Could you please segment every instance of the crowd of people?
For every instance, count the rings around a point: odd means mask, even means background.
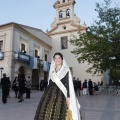
[[[27,76],[27,79],[25,79],[25,75],[23,74],[19,74],[19,76],[14,78],[12,85],[11,84],[10,79],[9,81],[9,76],[8,78],[4,72],[3,77],[1,80],[2,92],[2,100],[4,104],[7,102],[7,97],[10,97],[9,93],[10,89],[10,85],[15,94],[15,98],[17,98],[20,100],[17,102],[21,102],[25,99],[23,99],[23,94],[26,93],[26,97],[24,98],[30,98],[30,96],[32,84],[30,76]],[[98,87],[98,86],[103,84],[99,82],[97,83],[99,84],[97,84],[90,79],[87,82],[86,78],[83,83],[78,79],[80,78],[75,79],[77,78],[73,77],[73,83],[76,96],[80,96],[81,94],[85,95],[89,94],[90,95],[96,94],[97,96],[99,88]],[[37,90],[44,91],[47,89],[48,82],[45,80],[41,80],[39,84],[39,81],[36,85]],[[82,89],[82,94],[81,92]]]
[[[32,97],[30,95],[32,87],[32,82],[30,76],[27,76],[27,78],[24,77],[26,76],[22,73],[17,76],[19,77],[15,77],[12,83],[12,85],[10,80],[9,77],[8,78],[4,72],[2,79],[1,80],[0,87],[2,90],[2,101],[4,104],[7,103],[7,98],[11,97],[10,96],[9,92],[10,90],[14,91],[15,97],[16,98],[20,99],[18,101],[18,102],[22,102],[24,100],[23,95],[25,94],[26,97],[24,98],[28,98]],[[36,89],[41,91],[45,91],[47,88],[47,86],[48,82],[44,80],[41,80],[39,84],[39,81],[36,85]]]
[[[23,74],[19,74],[19,76],[14,78],[12,85],[11,84],[10,79],[9,81],[9,76],[8,78],[4,72],[3,77],[1,80],[2,92],[2,101],[4,104],[7,103],[7,98],[10,97],[9,93],[10,89],[10,85],[15,94],[15,98],[17,98],[20,100],[17,102],[21,102],[25,99],[23,99],[23,94],[26,93],[26,97],[24,98],[30,98],[30,96],[32,84],[30,76],[27,76],[27,79],[25,79],[25,75]],[[99,81],[98,84],[94,82],[93,83],[91,79],[90,78],[87,82],[86,78],[83,83],[78,79],[80,78],[75,79],[77,78],[73,77],[73,83],[76,96],[81,96],[81,94],[85,95],[89,94],[90,95],[96,94],[97,96],[99,88],[98,87],[99,85],[103,85],[102,80],[101,83]],[[36,85],[37,90],[44,91],[47,89],[48,82],[44,80],[41,80],[39,84],[39,81]],[[82,90],[82,94],[81,92]]]
[[[10,79],[9,81],[9,76],[8,78],[4,72],[3,77],[1,80],[2,92],[2,101],[4,104],[7,103],[7,98],[10,97],[9,93],[10,89],[10,85],[15,94],[15,98],[17,98],[20,100],[17,102],[21,102],[25,99],[23,99],[23,94],[26,93],[26,97],[24,98],[30,98],[30,96],[32,84],[30,76],[27,76],[27,79],[25,79],[25,75],[23,74],[19,74],[19,76],[14,78],[12,85],[11,84]],[[76,96],[81,96],[81,94],[85,95],[89,94],[90,95],[96,94],[97,96],[99,88],[98,87],[99,85],[103,85],[102,80],[101,83],[99,81],[98,84],[94,82],[93,83],[91,79],[88,80],[90,81],[88,81],[85,79],[83,83],[78,79],[80,78],[75,79],[77,78],[73,77],[73,83]],[[47,88],[48,82],[44,80],[41,80],[40,83],[36,83],[36,89],[41,91],[45,91]],[[82,90],[82,94],[81,92]]]
[[[74,91],[75,89],[76,96],[80,96],[81,94],[85,95],[89,95],[87,94],[92,95],[96,94],[97,95],[99,90],[99,86],[102,85],[103,85],[103,84],[102,80],[100,84],[100,82],[97,82],[99,83],[93,82],[90,78],[87,82],[86,78],[82,84],[81,80],[78,79],[80,78],[75,79],[77,78],[73,77]],[[81,92],[82,89],[82,94]]]
[[[25,75],[21,73],[17,78],[16,76],[14,80],[13,81],[12,86],[10,80],[9,81],[9,76],[8,78],[4,72],[3,77],[1,80],[1,83],[0,83],[2,91],[2,101],[4,104],[7,103],[7,98],[10,97],[9,91],[12,89],[13,90],[15,94],[15,98],[18,98],[19,99],[18,102],[22,102],[24,100],[23,97],[24,93],[26,93],[26,98],[30,98],[31,88],[32,84],[30,76],[27,76],[27,79],[25,79]]]

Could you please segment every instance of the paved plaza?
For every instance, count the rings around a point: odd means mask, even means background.
[[[84,120],[120,120],[120,96],[113,95],[109,95],[103,94],[105,95],[101,95],[85,96],[81,96],[79,99],[80,102],[82,107],[81,108],[83,119]]]
[[[91,96],[87,95],[83,95],[79,97],[78,98],[81,104],[81,109],[83,120],[120,120],[120,96],[112,95],[107,95],[104,94],[100,95],[95,95]],[[37,106],[41,97],[43,93],[43,92],[34,90],[31,94],[31,99],[25,99],[24,102],[20,103],[16,102],[19,100],[16,98],[14,98],[14,94],[12,90],[10,93],[10,98],[8,98],[8,102],[7,104],[3,104],[0,100],[0,120],[34,120],[34,117]],[[0,98],[1,100],[1,96]]]

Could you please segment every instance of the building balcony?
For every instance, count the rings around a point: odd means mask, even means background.
[[[45,62],[41,59],[37,58],[37,61],[38,67],[42,67],[44,63]]]
[[[28,62],[29,64],[30,60],[30,56],[24,53],[20,52],[15,52],[15,60],[20,60],[21,61]]]
[[[50,64],[52,64],[48,62],[43,60],[42,59],[27,55],[27,54],[20,52],[15,52],[15,56],[14,59],[17,60],[23,61],[29,63],[29,67],[32,69],[37,69],[41,67],[43,67],[43,70],[48,72],[50,68]]]
[[[30,68],[33,69],[37,69],[41,67],[43,67],[44,61],[42,59],[31,56],[30,57]]]
[[[30,68],[33,69],[37,69],[41,67],[43,70],[49,72],[50,68],[50,63],[39,58],[37,58],[30,56]]]

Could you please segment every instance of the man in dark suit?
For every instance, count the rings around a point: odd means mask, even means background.
[[[7,103],[7,97],[9,89],[10,83],[9,79],[7,78],[5,73],[4,72],[3,77],[1,80],[2,92],[2,101],[4,104]]]
[[[21,102],[25,99],[23,99],[23,95],[25,92],[25,83],[26,85],[25,80],[25,76],[22,72],[19,76],[18,83],[19,83],[18,87],[19,91],[19,101],[17,102]]]
[[[88,84],[89,95],[93,95],[93,84],[91,80],[92,79],[89,79]]]
[[[83,95],[87,95],[88,94],[87,91],[88,85],[87,84],[87,80],[85,79],[83,83]]]
[[[77,85],[77,81],[75,77],[73,77],[73,83],[76,96],[77,96],[77,87],[78,89]]]
[[[81,79],[80,81],[78,77],[77,80],[77,96],[80,96],[81,84]]]

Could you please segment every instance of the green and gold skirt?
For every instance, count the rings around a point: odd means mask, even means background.
[[[47,89],[44,93],[37,108],[34,120],[71,120],[73,119],[68,119],[71,117],[67,115],[70,114],[67,112],[70,112],[66,104],[66,99],[64,95],[60,89],[55,85],[54,86],[50,86],[49,88],[49,85]]]

